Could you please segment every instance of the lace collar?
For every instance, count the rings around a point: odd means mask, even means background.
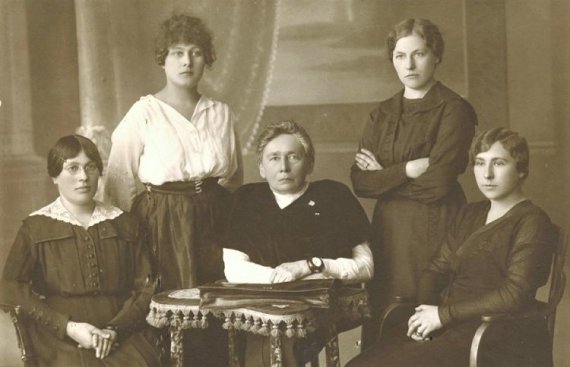
[[[63,205],[59,196],[54,202],[30,214],[30,216],[41,215],[70,224],[79,226],[83,226]],[[106,220],[111,220],[117,217],[123,213],[121,209],[95,200],[95,204],[96,204],[87,228],[97,224]]]

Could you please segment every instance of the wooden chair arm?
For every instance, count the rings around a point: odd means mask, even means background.
[[[15,310],[17,306],[15,305],[4,303],[0,303],[0,309],[5,312],[8,313],[15,311]]]
[[[535,308],[529,310],[507,314],[508,313],[492,314],[481,316],[481,323],[476,331],[472,340],[470,354],[470,358],[469,367],[478,367],[479,350],[483,339],[484,339],[492,326],[502,323],[522,322],[542,319],[546,321],[555,311],[557,305],[537,301]]]
[[[0,309],[5,312],[8,313],[15,329],[18,346],[20,350],[21,358],[25,367],[32,367],[38,365],[32,352],[28,334],[25,323],[24,316],[21,312],[21,306],[3,303],[0,303]]]
[[[396,297],[394,302],[389,305],[383,312],[380,319],[380,326],[379,337],[382,337],[384,333],[388,330],[406,320],[413,314],[416,304],[410,300],[404,299],[400,297]]]
[[[484,315],[481,316],[481,322],[491,323],[505,321],[525,320],[545,318],[552,314],[556,309],[556,305],[549,304],[537,301],[537,307],[530,310],[520,312],[512,313],[503,313]]]

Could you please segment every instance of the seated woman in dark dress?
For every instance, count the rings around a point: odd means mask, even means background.
[[[303,128],[291,121],[284,121],[269,126],[260,136],[257,149],[260,174],[267,182],[244,185],[235,192],[223,253],[226,279],[231,282],[248,283],[275,283],[315,277],[341,279],[348,282],[361,282],[369,280],[373,274],[372,256],[368,243],[369,223],[364,211],[348,187],[338,182],[327,180],[308,182],[307,177],[312,171],[314,163],[314,148],[308,135]],[[247,339],[246,366],[263,365],[262,359],[269,360],[269,343],[259,338],[257,345],[251,336]],[[296,365],[293,361],[285,355],[285,365]],[[250,356],[260,356],[255,362]]]
[[[59,191],[59,196],[54,202],[31,214],[24,220],[9,254],[0,284],[0,302],[18,305],[28,316],[32,347],[40,366],[159,366],[152,336],[146,326],[145,318],[154,288],[151,281],[149,260],[139,241],[140,236],[136,219],[115,207],[98,202],[93,199],[98,187],[98,181],[102,171],[102,161],[95,144],[83,136],[70,135],[60,139],[50,151],[47,159],[48,171]]]
[[[380,365],[384,367],[395,366],[468,366],[471,340],[483,314],[505,313],[523,310],[532,307],[537,289],[547,282],[556,231],[547,214],[526,198],[521,187],[528,174],[529,152],[526,140],[515,133],[503,128],[494,128],[480,134],[472,143],[470,156],[479,190],[490,200],[469,204],[460,211],[444,245],[423,274],[418,291],[418,305],[406,324],[394,330],[395,335],[384,336],[374,347],[355,358],[347,365],[351,367]],[[547,339],[545,326],[537,325],[533,344],[510,347],[507,338],[495,342],[492,352],[482,356],[486,366],[551,366],[552,362],[548,346],[540,342]],[[520,348],[533,348],[534,359],[519,360]],[[515,327],[507,332],[518,333]]]

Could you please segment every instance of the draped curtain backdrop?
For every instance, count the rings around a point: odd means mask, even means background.
[[[89,135],[106,137],[135,99],[145,92],[152,93],[162,87],[164,79],[161,69],[153,62],[153,38],[160,22],[174,12],[187,12],[202,18],[213,32],[217,59],[212,69],[206,73],[200,89],[209,96],[229,103],[233,109],[243,146],[246,150],[250,148],[252,134],[260,117],[270,79],[270,71],[275,50],[277,5],[276,1],[205,0],[156,2],[151,0],[101,1],[75,0],[81,117],[81,130]],[[105,140],[101,139],[101,149],[106,150]]]
[[[249,152],[259,123],[271,78],[271,69],[276,48],[278,0],[171,0],[165,1],[143,0],[48,0],[42,1],[0,0],[0,160],[1,189],[0,194],[0,263],[2,268],[9,248],[22,219],[32,211],[56,198],[56,190],[47,177],[45,158],[47,151],[57,138],[76,131],[95,140],[105,159],[110,148],[110,135],[122,117],[140,96],[158,91],[164,84],[164,70],[154,63],[153,44],[160,22],[175,12],[185,12],[202,18],[213,33],[217,59],[212,68],[206,72],[200,86],[202,92],[231,106],[236,118],[236,124],[245,154]]]

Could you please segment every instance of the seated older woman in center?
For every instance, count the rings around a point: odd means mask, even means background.
[[[369,224],[366,214],[347,186],[331,180],[308,182],[307,177],[313,170],[315,153],[310,137],[302,127],[290,120],[268,125],[259,137],[257,151],[260,176],[268,182],[246,184],[235,192],[223,254],[226,279],[231,282],[246,283],[277,283],[309,278],[332,278],[352,282],[368,281],[373,275],[373,264],[371,252],[368,244]],[[248,337],[246,356],[246,366],[263,365],[269,361],[269,343],[261,338],[256,342],[266,345],[255,345],[254,337]],[[285,366],[303,362],[298,354],[288,359],[285,351]],[[256,361],[252,360],[254,355],[260,358]]]

